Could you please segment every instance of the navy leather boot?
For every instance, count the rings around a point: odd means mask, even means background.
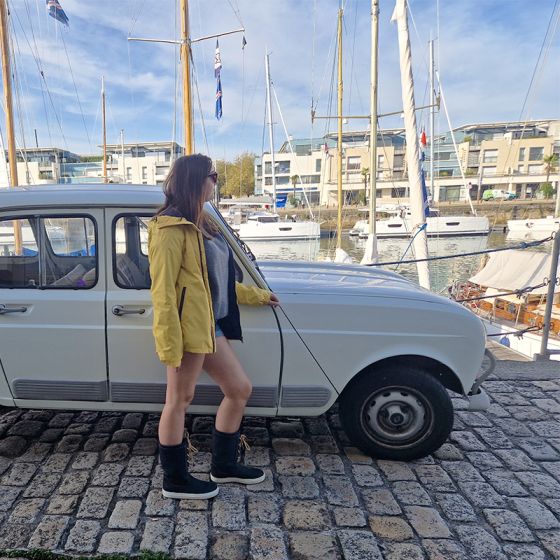
[[[260,469],[246,466],[242,464],[238,463],[238,451],[240,439],[240,434],[239,430],[234,433],[226,433],[216,430],[214,426],[213,430],[212,449],[212,461],[210,478],[213,482],[220,483],[238,483],[247,485],[261,483],[265,478],[265,473]]]
[[[208,499],[218,495],[218,490],[217,485],[213,482],[200,480],[195,478],[188,473],[186,454],[187,450],[185,439],[181,444],[168,446],[159,444],[159,455],[164,475],[162,492],[164,497],[176,499]]]

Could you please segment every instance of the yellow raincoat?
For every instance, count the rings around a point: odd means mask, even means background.
[[[175,367],[179,367],[184,352],[199,353],[215,353],[215,327],[202,233],[196,225],[182,217],[166,215],[160,215],[153,218],[148,224],[148,253],[150,266],[152,303],[154,312],[153,331],[157,354],[164,364]],[[270,301],[271,292],[256,287],[246,286],[236,282],[235,289],[238,304],[263,305]]]

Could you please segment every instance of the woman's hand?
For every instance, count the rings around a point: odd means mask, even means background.
[[[271,292],[270,297],[270,299],[268,303],[271,307],[276,307],[280,305],[280,302],[278,298],[275,294]]]

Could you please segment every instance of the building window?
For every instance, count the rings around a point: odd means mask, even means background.
[[[361,157],[359,156],[351,156],[347,158],[347,168],[348,172],[355,172],[360,170],[361,168]]]
[[[525,165],[518,165],[518,170],[517,168],[518,174],[524,174],[525,172]]]
[[[265,182],[264,184],[268,186],[272,185],[272,177],[265,177]]]
[[[483,176],[491,176],[496,175],[497,167],[495,166],[486,166],[488,167],[483,167]]]
[[[39,179],[45,180],[49,180],[53,179],[53,174],[52,170],[48,170],[43,171],[39,171]]]
[[[265,174],[269,175],[272,174],[272,167],[271,162],[265,162]]]
[[[533,175],[542,174],[543,172],[543,166],[539,164],[531,164],[529,165],[528,166],[528,173],[529,175]]]
[[[131,167],[127,167],[126,170],[126,179],[127,181],[131,181],[132,179],[132,169]]]
[[[497,149],[493,149],[491,150],[484,150],[483,155],[483,163],[497,163],[498,150]]]
[[[542,147],[531,147],[529,151],[529,160],[532,161],[542,161],[544,156],[544,148]]]
[[[525,148],[523,147],[519,149],[519,161],[524,161],[525,159]]]
[[[145,181],[147,180],[147,167],[142,167],[142,180]]]
[[[321,171],[322,160],[320,159],[316,159],[315,164],[315,172],[320,173]]]
[[[383,155],[378,155],[377,158],[377,167],[378,169],[382,169],[384,167],[385,163],[385,156]]]
[[[262,165],[257,165],[256,168],[256,173],[258,177],[262,176]]]
[[[392,188],[391,193],[392,198],[400,198],[404,197],[406,192],[406,188],[402,187],[403,188],[400,187],[396,188]]]
[[[280,161],[276,163],[276,165],[277,173],[282,174],[289,174],[290,172],[290,161]]]

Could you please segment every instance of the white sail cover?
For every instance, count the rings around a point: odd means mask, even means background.
[[[490,288],[507,291],[512,291],[542,283],[544,279],[550,277],[551,258],[550,254],[542,252],[532,252],[520,250],[509,250],[490,254],[487,264],[476,274],[469,279],[473,283]],[[549,287],[546,286],[532,290],[531,294],[546,294]],[[560,264],[556,275],[560,277]],[[556,286],[555,292],[560,292],[560,287]]]

